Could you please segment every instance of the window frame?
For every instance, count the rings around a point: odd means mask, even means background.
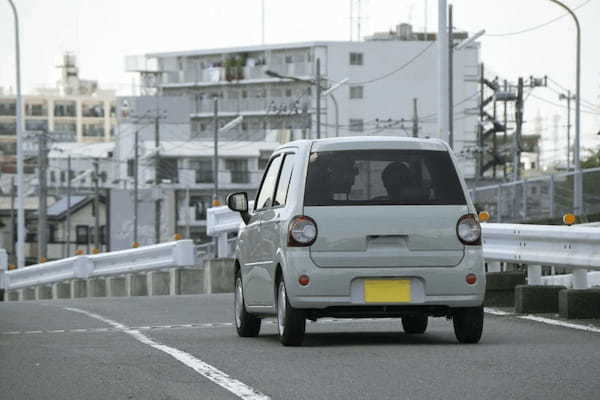
[[[292,162],[292,168],[289,179],[287,183],[287,188],[284,202],[283,204],[279,204],[275,206],[271,205],[270,209],[282,208],[286,206],[287,201],[291,184],[291,180],[294,172],[294,164],[296,160],[295,158],[296,154],[295,152],[286,152],[282,154],[282,158],[283,157],[278,174],[276,183],[274,191],[274,196],[273,201],[275,201],[279,187],[282,171],[283,173],[283,168],[288,157],[291,156],[293,157]]]
[[[349,86],[349,99],[354,100],[360,99],[364,99],[364,86],[360,85]],[[353,95],[353,89],[355,90],[359,90],[360,92],[360,96],[357,96]]]
[[[261,183],[257,192],[254,204],[253,211],[256,212],[266,210],[272,208],[273,199],[272,197],[269,205],[263,208],[258,209],[258,200],[262,192],[267,175],[271,166],[276,159],[283,156],[284,153],[275,153],[271,158],[263,175],[261,179]],[[277,180],[278,181],[282,163],[281,162],[278,168],[276,179],[273,187],[273,191],[272,195],[274,195],[277,184]]]
[[[350,52],[349,55],[349,64],[352,66],[360,66],[364,65],[364,53],[362,52]]]

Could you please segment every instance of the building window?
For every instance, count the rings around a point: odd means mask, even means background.
[[[83,124],[82,129],[83,127],[82,132],[83,136],[90,137],[103,137],[104,135],[104,124],[102,123],[94,123],[92,124]]]
[[[350,65],[363,65],[363,53],[351,52],[350,55]]]
[[[86,103],[82,104],[82,116],[85,117],[104,117],[104,108],[103,103],[89,104],[84,104]]]
[[[292,90],[293,89],[289,88],[285,90],[285,96],[287,97],[291,97],[292,95]]]
[[[47,109],[45,105],[46,104],[26,104],[25,108],[25,112],[26,116],[30,116],[43,117],[47,116]]]
[[[178,160],[175,158],[160,158],[159,161],[158,182],[160,183],[164,181],[171,183],[178,183]]]
[[[76,132],[76,124],[74,123],[62,123],[56,122],[54,126],[54,132],[58,132],[71,133],[75,134]]]
[[[191,166],[195,171],[195,183],[213,183],[213,160],[209,159],[205,159],[203,160],[195,160],[191,162]]]
[[[248,161],[245,159],[227,159],[226,162],[226,169],[230,171],[231,175],[231,183],[249,183],[248,165]]]
[[[531,169],[535,169],[536,168],[536,164],[535,162],[531,162],[530,165]]]
[[[350,89],[350,99],[362,99],[363,97],[363,86],[351,86]]]
[[[16,123],[10,122],[0,122],[0,135],[10,135],[15,136],[16,134]]]
[[[25,123],[25,129],[28,131],[42,131],[46,132],[48,127],[48,121],[46,120],[26,120]]]
[[[15,116],[16,114],[16,103],[14,102],[0,102],[0,116]]]
[[[127,162],[127,176],[130,177],[134,177],[135,165],[135,160],[133,159],[128,159]]]
[[[56,243],[57,241],[57,226],[55,225],[48,225],[48,243]]]
[[[57,117],[76,117],[76,102],[72,101],[74,102],[56,102],[54,106],[54,116]]]
[[[49,177],[50,183],[52,184],[56,183],[56,171],[52,170],[51,172],[50,170]]]
[[[102,225],[101,227],[100,225],[100,242],[102,245],[106,245],[108,244],[107,240],[108,236],[107,226],[106,225]]]
[[[363,119],[350,119],[349,123],[349,127],[350,131],[357,132],[362,132],[364,129],[364,124]]]
[[[89,242],[89,227],[85,225],[77,225],[76,228],[76,244],[88,244]]]
[[[210,204],[210,199],[206,197],[198,196],[191,196],[189,206],[194,208],[194,220],[198,221],[199,220],[206,220],[206,215],[207,205]]]

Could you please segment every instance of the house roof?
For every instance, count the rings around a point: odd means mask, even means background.
[[[212,157],[214,153],[214,145],[212,141],[170,141],[161,143],[160,155],[164,157]],[[219,155],[222,157],[260,157],[260,150],[267,151],[272,151],[281,145],[279,142],[262,142],[241,141],[237,142],[219,142]],[[154,142],[148,142],[152,147]]]
[[[115,142],[93,143],[62,142],[64,143],[56,143],[52,144],[49,154],[49,158],[66,158],[70,156],[73,158],[109,158],[109,153],[114,151],[115,146]]]
[[[62,214],[67,212],[68,208],[68,199],[65,197],[56,202],[48,208],[47,213],[48,217],[58,217]],[[88,198],[87,196],[73,195],[70,200],[71,206],[71,211],[82,205]]]

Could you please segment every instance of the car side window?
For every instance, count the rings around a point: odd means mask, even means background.
[[[283,164],[276,188],[275,197],[273,204],[273,206],[280,206],[285,205],[289,188],[295,158],[295,154],[287,154],[283,160]]]
[[[271,206],[274,194],[276,182],[278,177],[282,159],[281,155],[276,157],[272,159],[266,172],[265,173],[261,187],[257,196],[255,210],[259,210],[267,208]]]

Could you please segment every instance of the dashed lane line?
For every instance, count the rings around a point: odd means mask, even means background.
[[[271,398],[266,395],[247,385],[242,382],[231,377],[226,373],[207,363],[179,349],[162,344],[152,339],[145,335],[139,330],[133,329],[100,315],[76,308],[67,307],[66,310],[82,314],[103,322],[122,332],[127,334],[134,338],[141,343],[162,351],[216,384],[229,391],[241,399],[250,400],[266,400]]]

